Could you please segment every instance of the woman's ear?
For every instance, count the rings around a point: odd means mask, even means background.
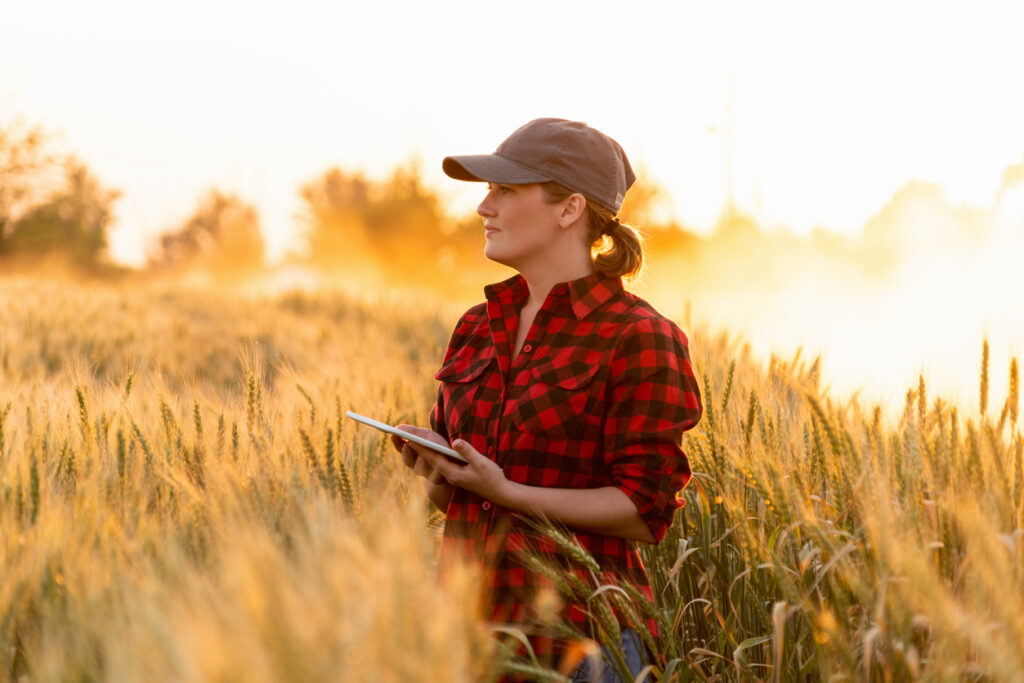
[[[585,217],[586,211],[586,200],[581,193],[573,193],[563,201],[562,211],[559,217],[560,227],[568,227]]]

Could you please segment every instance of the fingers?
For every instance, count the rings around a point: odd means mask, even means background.
[[[442,479],[452,484],[456,484],[462,466],[449,461],[446,457],[431,450],[426,448],[422,448],[418,450],[420,456],[420,460],[428,464],[430,468],[438,473]]]
[[[407,467],[415,470],[415,466],[418,460],[418,454],[413,448],[406,443],[404,443],[400,451],[402,456],[403,464]]]
[[[467,442],[461,439],[456,439],[452,444],[452,448],[466,458],[467,462],[471,464],[478,460],[484,459],[488,459]]]
[[[432,441],[439,444],[447,446],[449,442],[439,434],[431,430],[410,425],[404,424],[400,424],[395,427],[400,430]]]
[[[427,478],[434,473],[435,469],[430,462],[421,456],[414,448],[410,447],[414,454],[415,461],[412,467],[413,471],[418,475]]]
[[[483,455],[467,442],[458,438],[451,446],[467,459],[468,464],[456,463],[430,449],[410,444],[417,454],[417,461],[414,469],[433,483],[446,482],[450,485],[468,490],[489,499],[498,499],[508,488],[508,480],[501,468],[496,462]]]
[[[421,456],[421,452],[432,452],[427,449],[418,450],[414,444],[406,443],[402,450],[403,463],[408,467],[417,475],[426,479],[433,484],[439,484],[445,482],[445,477],[431,462],[428,458]]]
[[[452,483],[462,465],[452,463],[442,456],[429,449],[403,439],[399,436],[391,435],[392,446],[401,453],[404,465],[420,476],[435,484],[446,482]],[[405,424],[400,424],[395,427],[400,430],[445,446],[449,445],[445,438],[432,430]],[[458,440],[459,450],[467,459],[473,457],[484,458],[466,442]]]
[[[394,450],[401,454],[406,442],[398,437],[394,435],[390,435],[389,440]]]
[[[434,468],[431,466],[429,461],[420,456],[420,451],[412,444],[406,443],[402,450],[403,463],[418,475],[426,477],[432,473]]]

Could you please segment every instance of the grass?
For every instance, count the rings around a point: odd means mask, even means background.
[[[253,300],[155,287],[68,287],[29,278],[0,282],[0,680],[488,680],[506,667],[555,681],[560,676],[527,660],[512,662],[472,617],[472,573],[435,574],[438,517],[381,438],[341,417],[346,409],[423,425],[435,391],[432,378],[458,310],[440,303],[297,294]],[[978,409],[965,411],[928,392],[927,377],[908,390],[902,412],[839,398],[821,388],[817,362],[797,358],[758,363],[734,339],[689,329],[707,411],[699,427],[683,437],[695,474],[674,525],[660,545],[642,547],[656,596],[652,605],[630,592],[553,574],[553,581],[584,595],[607,633],[607,609],[660,624],[655,680],[1019,680],[1024,664],[1024,504],[1017,362],[1011,359],[1009,397],[988,396],[990,358],[983,352]]]

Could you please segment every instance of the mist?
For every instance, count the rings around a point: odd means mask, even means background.
[[[821,354],[821,379],[845,396],[858,395],[870,403],[882,403],[899,410],[906,392],[923,375],[933,396],[940,394],[965,409],[978,409],[983,343],[988,339],[991,355],[990,405],[997,411],[1007,393],[1009,360],[1024,352],[1024,308],[1019,299],[1024,287],[1024,164],[1008,168],[989,206],[955,205],[940,186],[917,181],[908,182],[852,238],[821,230],[800,238],[783,231],[766,231],[736,210],[726,211],[712,236],[692,243],[689,253],[658,249],[659,233],[651,238],[650,270],[637,289],[676,318],[687,316],[696,329],[725,330],[740,337],[761,358],[791,358],[799,351],[808,361]],[[701,339],[691,339],[699,355]]]

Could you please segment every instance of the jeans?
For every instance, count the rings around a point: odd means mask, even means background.
[[[602,655],[600,660],[585,659],[570,675],[570,680],[574,683],[632,683],[641,670],[650,663],[646,651],[638,633],[633,629],[628,628],[621,631],[623,657],[633,677],[628,681],[624,681],[611,666],[605,663],[612,661],[607,645],[601,645]],[[648,676],[644,678],[645,682],[651,680]]]

